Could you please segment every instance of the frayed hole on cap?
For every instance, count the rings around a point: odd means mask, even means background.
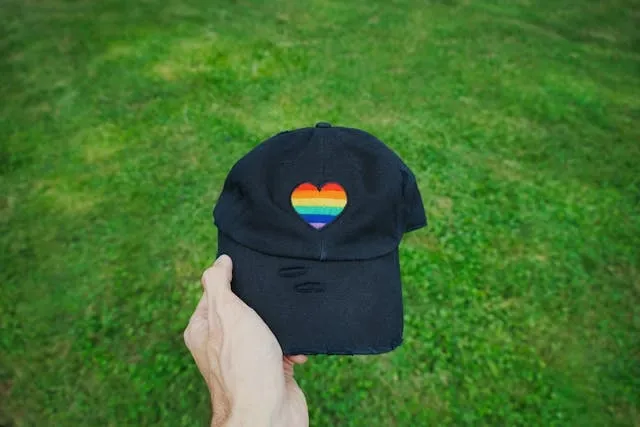
[[[304,293],[320,293],[325,291],[325,285],[320,282],[305,282],[294,285],[295,292]]]
[[[309,268],[305,266],[294,266],[292,267],[284,267],[279,269],[278,274],[282,277],[298,277],[308,273]]]

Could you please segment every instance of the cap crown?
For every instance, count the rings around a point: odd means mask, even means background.
[[[229,173],[214,211],[214,219],[219,230],[246,247],[269,255],[318,260],[354,260],[375,258],[396,249],[404,232],[424,226],[426,222],[422,201],[413,174],[397,155],[375,137],[358,129],[335,127],[315,127],[283,132],[274,136],[257,146],[237,162]]]

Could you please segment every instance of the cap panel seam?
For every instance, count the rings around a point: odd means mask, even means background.
[[[305,141],[303,150],[298,150],[298,152],[294,158],[278,161],[282,165],[291,165],[296,163],[306,152],[306,151],[310,149],[310,143],[313,139],[315,135],[316,129],[314,128],[309,128],[312,132],[309,138]],[[293,133],[295,131],[288,131],[289,133]],[[306,129],[300,129],[305,131]]]
[[[317,184],[324,185],[326,180],[325,171],[325,160],[324,139],[325,135],[323,131],[319,134],[320,144],[321,178],[322,182]],[[320,238],[320,247],[319,260],[322,261],[326,259],[326,234],[322,234]],[[341,213],[342,214],[344,212],[344,208]],[[348,202],[348,195],[347,197],[347,204]],[[330,223],[326,225],[331,225]],[[335,220],[331,222],[335,222]]]

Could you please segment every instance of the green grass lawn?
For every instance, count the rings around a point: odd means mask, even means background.
[[[389,354],[371,357],[314,357],[296,373],[308,399],[312,426],[640,426],[640,5],[639,1],[419,0],[129,1],[4,0],[0,6],[0,426],[205,426],[209,415],[207,390],[183,343],[182,332],[200,294],[199,275],[216,254],[216,236],[210,213],[229,168],[248,150],[273,133],[322,121],[369,130],[401,155],[417,175],[430,221],[429,227],[407,236],[401,247],[406,313],[404,346]]]

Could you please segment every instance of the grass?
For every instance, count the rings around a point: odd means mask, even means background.
[[[308,398],[312,426],[480,426],[640,426],[640,72],[640,4],[632,0],[538,0],[342,1],[332,0],[109,1],[7,0],[0,7],[0,330],[0,426],[207,425],[209,410],[205,387],[182,341],[182,331],[199,296],[199,275],[215,254],[216,239],[210,213],[230,165],[258,142],[281,130],[326,121],[370,130],[402,156],[418,176],[431,226],[407,236],[401,247],[406,308],[405,344],[395,352],[377,357],[315,357],[296,373]]]

